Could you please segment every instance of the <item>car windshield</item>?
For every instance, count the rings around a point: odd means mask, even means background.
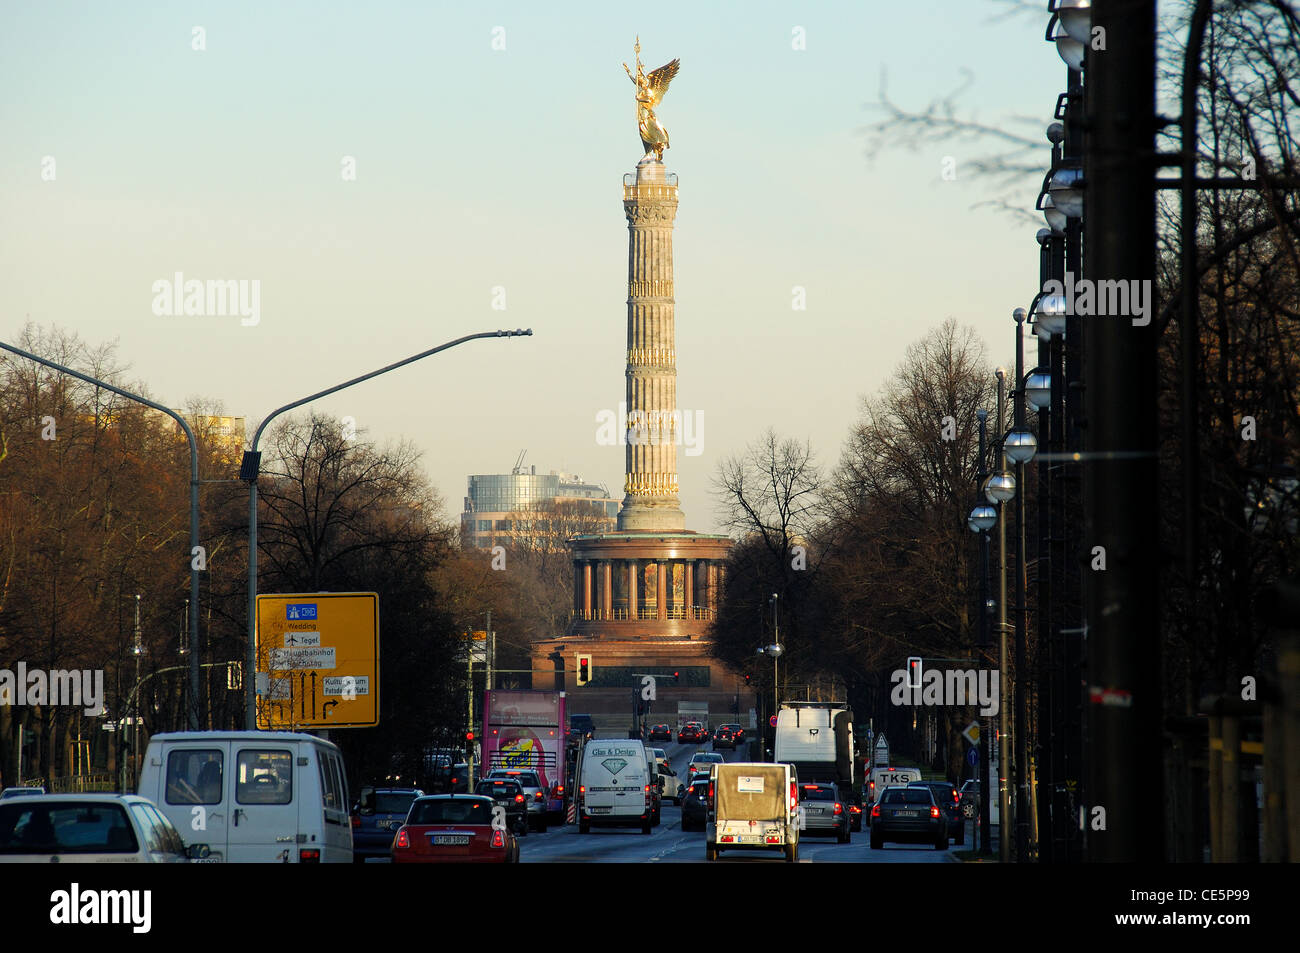
[[[895,787],[885,791],[881,802],[885,804],[910,804],[931,805],[934,801],[927,787],[911,787],[905,788]]]
[[[512,797],[521,792],[520,786],[515,781],[482,781],[476,787],[476,794],[485,795],[493,797]]]
[[[11,804],[0,806],[0,854],[93,853],[135,853],[140,849],[123,805],[114,803],[72,803],[46,804],[21,799]]]
[[[493,804],[489,799],[459,797],[442,800],[418,800],[413,805],[407,823],[413,825],[459,824],[480,825],[491,825]]]
[[[804,786],[801,790],[801,799],[812,801],[836,801],[834,788],[826,786]]]
[[[535,774],[530,772],[510,772],[507,776],[512,780],[526,787],[536,787],[540,786],[537,778]]]
[[[378,814],[406,815],[416,797],[416,793],[382,792],[377,792],[374,797],[374,811]]]

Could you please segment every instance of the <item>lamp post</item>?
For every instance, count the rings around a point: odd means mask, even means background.
[[[1028,692],[1026,599],[1024,469],[1024,463],[1031,457],[1014,450],[1012,456],[1016,466],[1017,485],[1022,488],[1015,498],[1016,606],[1016,638],[1015,734],[1017,747],[1016,774],[1017,795],[1016,814],[1017,862],[1029,861],[1029,842],[1031,809],[1029,794],[1029,765],[1026,710]],[[1026,318],[1026,309],[1016,308],[1013,313],[1016,329],[1016,362],[1017,388],[1014,395],[1015,428],[1024,430],[1025,403],[1030,381],[1036,377],[1037,397],[1042,398],[1044,389],[1050,394],[1050,379],[1044,381],[1042,375],[1033,375],[1027,380],[1024,374],[1023,324]]]
[[[999,652],[999,675],[1002,699],[1000,707],[999,798],[1000,817],[999,832],[999,860],[1005,863],[1011,860],[1008,832],[1011,815],[1007,775],[1010,763],[1010,740],[1007,704],[1011,691],[1008,676],[1007,615],[1006,611],[1007,593],[1006,522],[1004,518],[998,518],[999,544],[999,587],[998,610]],[[1005,368],[996,369],[997,385],[998,426],[1000,431],[1006,421],[1005,404]],[[1007,447],[1011,434],[1003,437],[999,454],[999,470],[1006,471]],[[1003,507],[999,504],[999,516]]]
[[[989,531],[997,520],[997,510],[988,504],[980,503],[974,507],[968,519],[968,526],[972,531],[980,534],[981,564],[981,578],[979,620],[979,644],[982,652],[989,648],[988,618],[991,612],[989,592]],[[979,817],[979,848],[981,853],[991,853],[991,821],[989,807],[991,803],[993,734],[987,723],[981,735],[984,739],[983,772],[980,782],[981,790]],[[977,482],[984,488],[986,477],[986,432],[987,410],[981,408],[976,411],[979,424],[979,441]]]
[[[245,730],[257,730],[255,677],[257,670],[256,632],[257,558],[257,485],[261,454],[257,448],[260,437],[271,421],[285,412],[471,340],[491,337],[496,338],[533,335],[531,328],[477,333],[464,336],[280,407],[267,416],[260,424],[241,462],[240,479],[249,482],[249,531],[246,675],[244,680],[245,696]],[[197,633],[197,619],[193,628]],[[197,613],[197,590],[195,600]]]

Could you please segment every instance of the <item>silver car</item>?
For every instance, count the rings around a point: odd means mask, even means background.
[[[175,827],[148,799],[133,795],[101,794],[62,794],[12,798],[0,803],[0,863],[95,863],[110,862],[147,863],[183,863],[201,858],[206,849],[196,846],[188,851]]]
[[[548,804],[547,793],[543,787],[537,773],[530,769],[517,769],[495,768],[486,775],[484,779],[509,779],[518,782],[521,786],[525,795],[528,821],[529,827],[543,833],[547,832],[547,818]]]

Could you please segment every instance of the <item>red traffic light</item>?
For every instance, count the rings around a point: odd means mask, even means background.
[[[474,732],[469,730],[466,734],[466,741],[474,741]]]

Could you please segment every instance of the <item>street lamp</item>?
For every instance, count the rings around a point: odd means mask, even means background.
[[[1040,294],[1031,310],[1036,330],[1040,337],[1064,334],[1066,329],[1067,305],[1064,294]]]
[[[1061,26],[1071,39],[1081,44],[1086,44],[1090,41],[1091,23],[1091,0],[1049,0],[1049,12],[1056,13]]]
[[[988,629],[989,617],[993,608],[993,601],[989,594],[989,552],[990,538],[989,531],[997,522],[997,509],[986,503],[979,503],[973,509],[968,519],[968,527],[981,536],[981,586],[980,595],[982,610],[979,614],[979,644],[982,652],[989,644]],[[986,722],[984,736],[983,778],[979,781],[984,792],[979,827],[980,850],[985,853],[991,852],[991,830],[988,806],[991,788],[992,734]],[[976,411],[979,424],[978,470],[977,481],[984,484],[986,475],[986,426],[988,411],[982,408]]]
[[[1037,449],[1037,440],[1033,432],[1018,426],[1007,433],[1003,443],[1003,450],[1007,458],[1014,463],[1022,463],[1029,462],[1035,454]]]
[[[989,476],[983,485],[983,491],[987,499],[992,503],[1005,503],[1015,498],[1017,485],[1014,475],[1006,471]]]
[[[1026,376],[1023,386],[1025,399],[1037,411],[1049,410],[1051,397],[1051,378],[1042,368],[1036,368]]]

